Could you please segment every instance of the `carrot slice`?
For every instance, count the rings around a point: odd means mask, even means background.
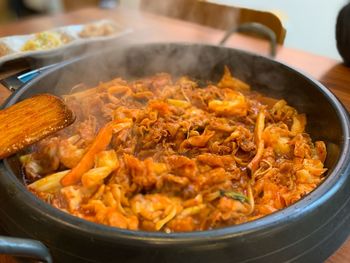
[[[62,186],[67,186],[75,184],[79,182],[83,174],[89,170],[94,166],[95,155],[100,152],[107,148],[112,138],[113,132],[113,122],[109,122],[101,129],[90,147],[78,164],[78,165],[74,167],[71,171],[62,178],[60,182]]]

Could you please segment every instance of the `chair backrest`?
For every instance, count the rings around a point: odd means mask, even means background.
[[[141,0],[141,9],[145,11],[184,20],[189,21],[211,27],[226,30],[241,23],[250,22],[258,22],[272,29],[275,33],[279,44],[283,44],[286,33],[281,21],[277,16],[272,13],[249,9],[239,8],[204,1],[194,0],[164,0],[160,1],[148,0]]]
[[[262,24],[268,27],[274,31],[276,35],[277,41],[279,44],[283,44],[286,36],[286,30],[283,26],[282,22],[279,17],[274,14],[270,12],[265,12],[256,10],[241,8],[240,11],[239,23],[253,22],[257,22]]]
[[[63,0],[63,6],[66,11],[70,11],[78,9],[85,7],[92,6],[98,6],[100,2],[100,0],[73,0],[75,1],[69,0]]]

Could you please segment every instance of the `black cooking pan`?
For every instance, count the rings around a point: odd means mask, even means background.
[[[8,106],[37,93],[50,92],[57,94],[67,94],[74,85],[83,82],[90,86],[94,86],[100,81],[109,80],[117,76],[128,78],[138,78],[160,72],[168,72],[175,76],[188,75],[200,81],[208,80],[217,81],[222,76],[224,64],[230,67],[235,76],[249,83],[253,89],[273,97],[286,99],[290,105],[307,114],[308,120],[307,130],[314,140],[326,141],[328,154],[326,164],[328,169],[327,178],[317,189],[292,206],[258,220],[239,225],[208,231],[172,234],[124,230],[96,224],[77,218],[58,210],[43,202],[26,190],[17,156],[12,157],[0,163],[0,222],[11,235],[39,240],[48,246],[56,262],[227,262],[321,262],[333,253],[346,239],[350,230],[350,178],[349,118],[346,110],[330,91],[320,84],[301,73],[287,66],[264,57],[229,48],[195,44],[171,44],[141,45],[125,48],[118,48],[95,55],[76,59],[58,65],[45,73],[13,94],[4,106]]]

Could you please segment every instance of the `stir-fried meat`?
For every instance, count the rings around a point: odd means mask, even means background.
[[[30,190],[45,201],[66,212],[93,222],[134,230],[161,231],[169,232],[206,230],[250,221],[267,215],[292,204],[317,187],[323,179],[326,170],[323,166],[326,156],[326,147],[323,141],[313,142],[305,130],[307,120],[305,114],[300,114],[284,100],[277,101],[250,91],[249,85],[233,77],[226,67],[225,74],[219,83],[202,87],[185,76],[175,80],[168,74],[163,73],[136,81],[128,82],[119,78],[99,85],[95,88],[65,96],[66,101],[76,113],[77,121],[74,125],[39,143],[33,147],[33,152],[21,158]]]

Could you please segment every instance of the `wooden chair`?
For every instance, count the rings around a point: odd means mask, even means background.
[[[15,16],[12,11],[9,7],[9,3],[6,1],[2,1],[0,0],[0,15],[1,13],[0,19],[0,23],[5,23],[9,21],[10,21],[15,18]]]
[[[65,10],[68,11],[76,10],[85,7],[94,6],[98,6],[100,2],[99,0],[73,0],[75,1],[69,0],[63,0],[63,5]]]
[[[164,0],[160,1],[148,0],[141,0],[141,9],[149,12],[193,22],[215,28],[226,30],[243,23],[254,22],[260,23],[271,29],[275,33],[276,37],[277,43],[283,44],[286,35],[286,31],[278,17],[272,13],[249,9],[230,7],[232,6],[221,5],[205,1],[193,0]]]

